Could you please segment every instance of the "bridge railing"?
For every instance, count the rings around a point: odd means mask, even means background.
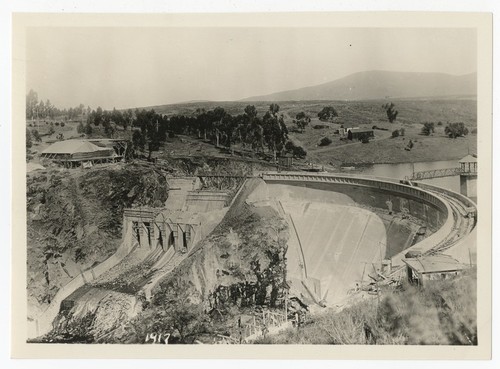
[[[426,179],[439,178],[451,176],[455,176],[463,174],[467,174],[474,175],[478,172],[474,171],[465,170],[459,167],[457,168],[444,168],[431,170],[414,172],[411,176],[406,176],[405,179],[412,180],[422,180]]]
[[[397,192],[408,196],[418,198],[436,207],[446,216],[450,214],[448,205],[442,199],[423,189],[416,187],[401,184],[398,180],[371,176],[359,176],[343,175],[328,173],[316,173],[312,174],[308,173],[286,172],[276,173],[278,172],[268,172],[261,175],[265,181],[282,181],[319,182],[338,184],[349,184],[384,190],[393,192]]]

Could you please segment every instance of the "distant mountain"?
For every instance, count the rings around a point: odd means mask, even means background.
[[[458,76],[440,73],[395,72],[385,71],[366,71],[352,74],[346,77],[322,84],[298,89],[279,92],[267,95],[257,96],[246,98],[241,101],[273,101],[328,100],[365,100],[374,99],[397,98],[436,97],[477,95],[476,83],[477,77],[476,73]]]

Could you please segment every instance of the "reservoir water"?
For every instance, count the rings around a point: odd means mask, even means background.
[[[360,168],[361,173],[368,175],[393,178],[402,179],[406,176],[411,176],[413,172],[450,168],[455,168],[459,166],[458,160],[452,160],[450,161],[443,161],[423,162],[413,163],[391,164],[377,164],[367,167]],[[460,176],[451,176],[449,177],[437,178],[423,181],[423,182],[442,187],[460,193]]]

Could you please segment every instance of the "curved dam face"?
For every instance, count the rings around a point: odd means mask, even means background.
[[[363,281],[368,282],[391,263],[391,259],[399,256],[401,252],[436,232],[446,221],[448,217],[446,207],[442,207],[438,201],[434,202],[412,194],[410,189],[405,193],[379,187],[373,183],[369,184],[307,182],[264,177],[265,182],[247,200],[258,206],[262,200],[275,207],[288,221],[290,228],[290,236],[287,254],[287,279],[291,284],[291,292],[310,301],[332,304],[346,297],[348,291]]]

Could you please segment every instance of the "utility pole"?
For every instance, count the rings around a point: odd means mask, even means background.
[[[372,263],[373,268],[375,272],[375,280],[377,292],[377,317],[378,315],[379,308],[380,302],[380,294],[378,280],[378,275],[374,264]]]

